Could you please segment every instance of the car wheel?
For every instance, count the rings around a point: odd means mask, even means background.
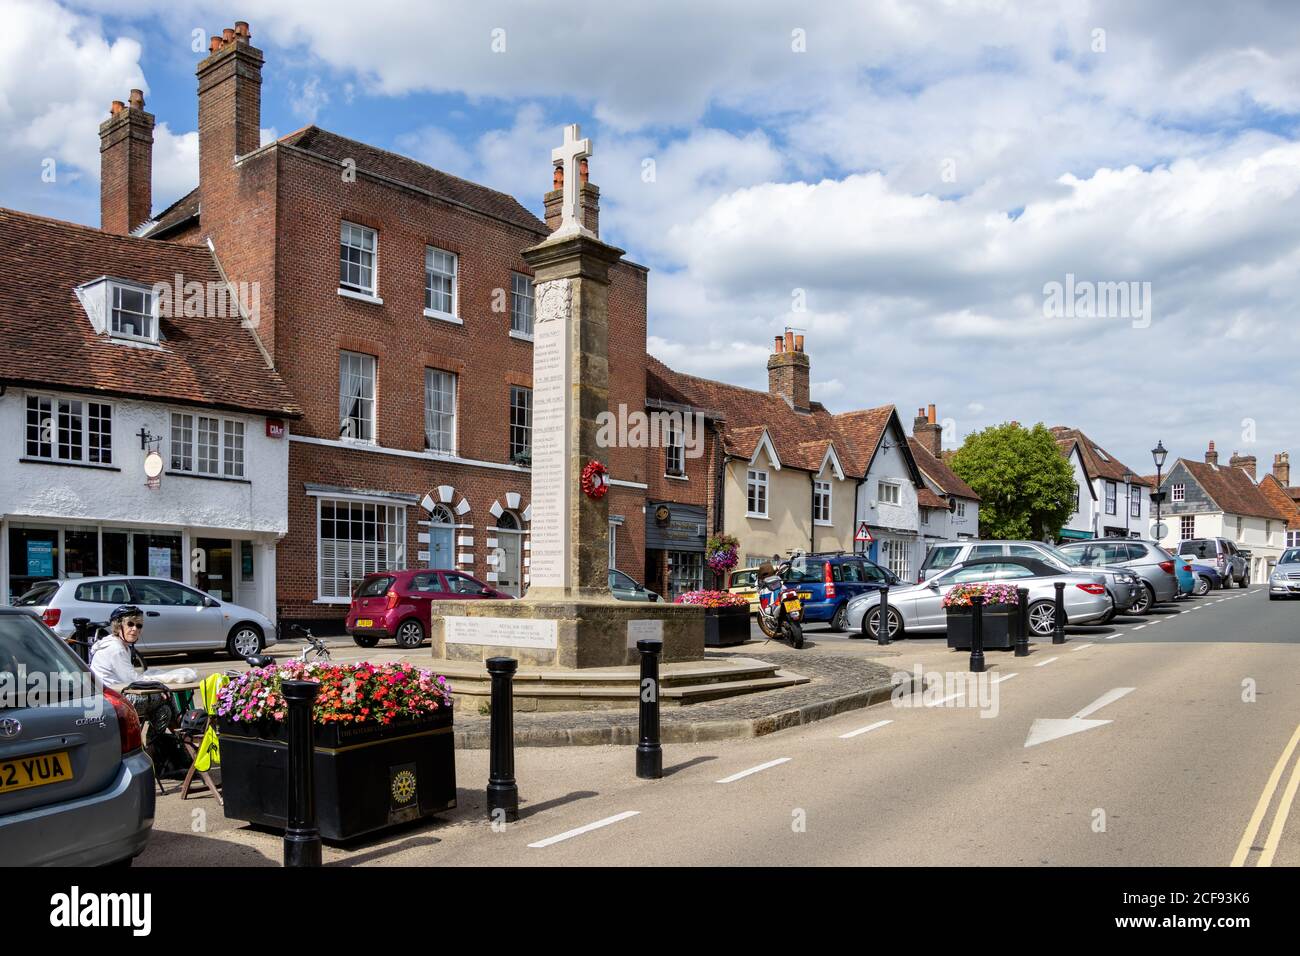
[[[242,659],[260,654],[263,647],[263,636],[261,631],[255,624],[241,623],[234,627],[229,634],[226,646],[227,653],[234,658]]]
[[[1250,584],[1250,578],[1248,573],[1243,579],[1241,585],[1242,589],[1249,588]]]
[[[1193,593],[1198,597],[1202,597],[1208,594],[1211,589],[1211,583],[1208,577],[1201,575],[1197,575],[1193,589]]]
[[[1030,605],[1028,612],[1030,631],[1034,636],[1040,637],[1051,636],[1055,629],[1055,601],[1041,601]]]
[[[880,610],[877,606],[866,614],[863,626],[864,636],[878,641],[880,626]],[[892,606],[888,612],[887,634],[890,641],[899,639],[903,631],[903,623],[897,611]]]
[[[1150,611],[1155,601],[1154,591],[1149,584],[1143,582],[1138,594],[1131,608],[1131,612],[1138,615],[1145,615]]]
[[[839,605],[831,619],[829,625],[829,629],[833,632],[841,632],[846,629],[847,607],[847,602],[844,602]]]
[[[359,634],[353,634],[354,643],[358,646],[364,648],[372,648],[377,645],[379,638],[373,635]]]
[[[1112,608],[1095,623],[1098,625],[1105,625],[1110,623],[1118,613],[1112,604]]]
[[[395,635],[395,640],[398,646],[409,649],[419,647],[423,642],[425,638],[424,630],[421,624],[415,620],[407,620],[399,626]]]

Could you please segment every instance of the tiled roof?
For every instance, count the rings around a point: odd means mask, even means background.
[[[318,154],[340,163],[346,159],[354,160],[357,169],[413,186],[447,200],[508,221],[543,236],[548,234],[547,226],[512,196],[440,171],[418,161],[326,131],[313,125],[282,138],[279,142]]]
[[[183,282],[222,283],[221,277],[207,248],[130,237],[0,208],[0,331],[6,350],[0,378],[5,383],[56,387],[73,391],[165,400],[291,417],[300,416],[300,409],[278,374],[268,367],[252,333],[237,316],[161,318],[162,348],[131,347],[96,333],[74,289],[104,276],[151,286],[159,282],[171,284],[179,273]]]
[[[1099,477],[1122,482],[1126,474],[1135,474],[1124,463],[1120,462],[1085,435],[1081,431],[1063,426],[1054,426],[1050,429],[1054,435],[1063,456],[1069,457],[1071,445],[1077,443],[1081,452],[1086,474],[1090,479]]]
[[[925,507],[947,509],[947,502],[932,491],[927,487],[922,486],[918,491],[918,506]]]
[[[1289,515],[1278,510],[1270,500],[1255,484],[1244,469],[1227,466],[1214,466],[1204,462],[1186,460],[1180,458],[1176,464],[1182,464],[1217,506],[1227,514],[1233,514],[1287,520]]]
[[[196,187],[157,215],[140,234],[151,238],[162,237],[170,230],[185,223],[191,219],[199,216],[200,207],[199,198],[199,191]]]
[[[1290,494],[1289,489],[1281,485],[1274,475],[1270,473],[1261,480],[1258,486],[1259,490],[1269,501],[1278,512],[1288,517],[1287,526],[1289,530],[1300,530],[1300,506]]]
[[[875,408],[846,412],[833,416],[840,431],[850,443],[855,458],[861,465],[861,471],[865,471],[874,457],[891,419],[896,414],[893,404]]]
[[[947,494],[979,501],[979,497],[969,485],[965,482],[942,460],[934,456],[914,438],[909,438],[909,444],[918,467]]]
[[[648,377],[657,380],[665,388],[688,399],[686,403],[715,411],[728,423],[723,436],[725,453],[733,457],[752,458],[764,431],[768,433],[782,466],[815,472],[820,470],[828,445],[833,442],[840,462],[848,475],[861,475],[861,464],[853,453],[853,445],[837,426],[838,416],[832,416],[820,403],[812,402],[809,413],[796,412],[781,396],[676,372],[651,356],[648,363]]]

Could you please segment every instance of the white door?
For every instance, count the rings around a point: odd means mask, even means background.
[[[496,571],[497,575],[496,588],[517,597],[522,596],[522,530],[516,517],[511,512],[503,512],[497,522],[497,536],[498,542]]]

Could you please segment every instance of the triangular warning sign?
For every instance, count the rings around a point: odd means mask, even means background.
[[[870,533],[867,522],[863,521],[858,527],[855,536],[855,541],[871,543],[874,539]]]

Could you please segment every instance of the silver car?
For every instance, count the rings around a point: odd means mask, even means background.
[[[889,634],[891,638],[907,633],[934,633],[946,631],[946,612],[942,604],[944,596],[956,585],[971,583],[1004,583],[1029,589],[1028,611],[1031,636],[1051,636],[1055,626],[1055,582],[1065,582],[1064,603],[1066,621],[1075,624],[1099,623],[1111,613],[1112,604],[1101,575],[1077,571],[1063,572],[1056,566],[1036,558],[1004,556],[974,559],[964,564],[953,565],[920,584],[889,589]],[[870,638],[878,637],[880,622],[880,592],[874,591],[852,598],[847,607],[847,626]]]
[[[1269,582],[1269,595],[1271,601],[1283,598],[1300,597],[1300,548],[1288,548],[1282,555],[1277,564],[1270,573]]]
[[[61,639],[73,636],[76,618],[105,623],[114,608],[124,604],[138,605],[145,613],[145,625],[136,648],[143,657],[223,648],[232,656],[241,658],[259,654],[263,648],[276,643],[275,622],[254,610],[218,600],[191,587],[166,578],[133,576],[107,576],[40,582],[23,594],[14,604],[37,614]]]
[[[155,807],[153,766],[142,748],[140,725],[129,702],[103,687],[74,654],[30,613],[11,608],[0,608],[0,699],[0,841],[5,865],[87,866],[126,863],[144,850],[152,830]]]
[[[1129,539],[1094,539],[1060,545],[1059,550],[1075,559],[1080,566],[1092,568],[1101,566],[1124,567],[1138,575],[1144,586],[1132,611],[1144,615],[1157,603],[1174,601],[1179,593],[1174,557],[1154,540]]]

